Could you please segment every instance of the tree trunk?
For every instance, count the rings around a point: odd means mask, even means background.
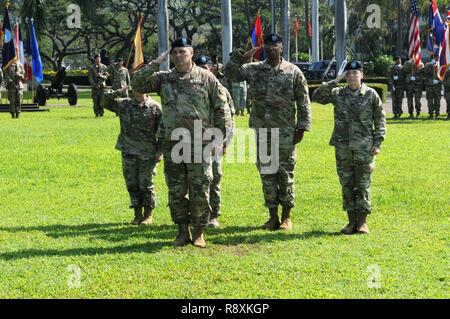
[[[319,32],[318,26],[319,28],[318,18],[319,14],[318,9],[318,0],[312,0],[312,62],[317,62],[319,59]]]

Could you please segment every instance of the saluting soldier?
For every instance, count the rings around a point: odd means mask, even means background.
[[[238,82],[247,81],[250,90],[249,95],[252,99],[252,111],[250,115],[250,127],[255,129],[257,141],[257,167],[260,174],[266,207],[268,208],[270,217],[263,227],[269,230],[292,230],[291,211],[294,206],[294,173],[296,162],[296,144],[302,140],[304,132],[311,130],[311,110],[307,82],[301,70],[293,64],[283,59],[283,40],[280,34],[268,34],[264,40],[264,49],[268,58],[264,61],[249,63],[257,50],[262,48],[257,47],[245,52],[241,49],[234,51],[225,69],[225,75],[231,82]],[[261,160],[260,150],[266,148],[270,162]],[[281,223],[278,211],[279,206],[282,206]]]
[[[321,104],[333,103],[334,107],[334,127],[330,143],[335,149],[337,171],[342,189],[343,210],[347,211],[349,224],[340,231],[348,235],[357,233],[366,234],[370,232],[367,223],[367,216],[372,212],[371,201],[371,177],[375,164],[375,156],[380,153],[381,146],[386,134],[386,119],[381,100],[376,91],[361,82],[363,78],[363,69],[361,61],[353,61],[345,66],[345,71],[334,80],[325,83],[315,90],[312,96],[312,100]],[[337,86],[344,77],[347,82],[347,86]]]
[[[105,91],[106,85],[106,81],[109,75],[107,66],[101,63],[101,57],[98,53],[94,57],[94,63],[89,69],[89,81],[91,85],[92,96],[93,100],[93,107],[94,113],[96,117],[103,116],[104,112],[101,101]]]
[[[174,242],[175,246],[182,246],[192,242],[196,247],[205,248],[206,244],[204,237],[204,230],[210,218],[211,208],[209,203],[210,185],[212,179],[211,158],[211,151],[206,147],[213,139],[203,134],[198,134],[194,127],[199,127],[208,132],[219,131],[224,137],[231,126],[231,117],[224,88],[212,73],[196,66],[193,62],[194,50],[189,39],[182,37],[173,42],[170,49],[161,55],[147,66],[141,69],[132,79],[132,89],[142,93],[156,92],[161,96],[163,117],[158,136],[163,140],[164,171],[169,192],[169,205],[173,222],[178,225],[178,234]],[[169,54],[175,67],[169,71],[159,71],[159,67],[167,58]],[[182,140],[177,139],[178,135],[185,136]],[[216,148],[220,149],[224,146],[216,144]],[[189,225],[192,225],[192,239]],[[220,144],[226,142],[221,139]]]
[[[127,87],[114,91],[110,91],[105,94],[101,102],[103,107],[117,114],[120,119],[120,132],[115,148],[122,152],[122,167],[127,189],[129,193],[131,203],[130,208],[134,209],[134,217],[132,224],[138,225],[143,224],[148,225],[152,223],[152,212],[156,205],[156,193],[154,187],[153,177],[155,173],[155,167],[161,158],[162,152],[161,145],[157,140],[156,135],[161,119],[161,108],[159,104],[146,95],[133,91],[131,99],[127,97]]]

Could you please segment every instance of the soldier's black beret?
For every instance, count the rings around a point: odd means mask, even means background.
[[[400,56],[396,56],[394,59],[394,61],[401,59],[401,57]]]
[[[191,42],[188,38],[184,37],[180,37],[176,39],[172,42],[171,49],[170,53],[171,51],[172,53],[173,48],[180,47],[192,47],[192,43]]]
[[[354,60],[352,61],[347,63],[345,67],[344,71],[353,70],[363,70],[363,66],[361,61]]]
[[[282,36],[276,33],[272,33],[274,34],[268,34],[264,39],[264,43],[270,44],[279,43],[283,43],[283,41]]]
[[[211,60],[208,56],[204,55],[202,55],[198,57],[194,60],[194,63],[198,66],[202,65],[211,64]]]
[[[119,62],[123,62],[124,61],[123,58],[119,57],[114,61]]]
[[[94,59],[98,57],[101,57],[101,55],[97,53],[93,55],[95,56],[93,57]]]

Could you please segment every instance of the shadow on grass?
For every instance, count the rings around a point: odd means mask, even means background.
[[[328,232],[317,230],[309,231],[301,233],[278,231],[270,231],[264,230],[260,227],[247,227],[237,226],[235,227],[226,227],[222,229],[211,230],[207,232],[208,240],[214,244],[231,246],[229,245],[251,244],[280,241],[301,240],[307,240],[313,238],[317,238],[337,236],[343,236],[338,232]],[[257,229],[259,233],[249,234],[248,232],[256,231]],[[222,234],[227,236],[216,236]]]
[[[445,121],[445,117],[441,117],[437,119],[430,119],[427,117],[421,117],[417,118],[415,117],[412,119],[411,119],[407,117],[402,117],[404,118],[396,118],[398,119],[391,118],[387,118],[387,123],[391,125],[392,124],[414,124],[422,122],[426,122],[433,123],[443,121]]]
[[[54,238],[85,236],[92,242],[103,240],[114,242],[125,242],[133,237],[141,238],[146,243],[108,247],[85,247],[66,249],[29,249],[20,251],[0,253],[0,260],[10,260],[45,257],[86,256],[108,254],[137,253],[155,253],[166,247],[171,247],[177,231],[175,225],[134,226],[121,223],[107,223],[105,224],[63,225],[37,226],[33,227],[0,227],[0,231],[14,232],[29,232],[38,231],[43,232],[48,236]],[[316,238],[335,236],[340,236],[340,233],[315,230],[302,233],[275,231],[267,231],[255,226],[231,226],[218,229],[206,229],[206,239],[207,243],[224,246],[237,246],[243,244],[269,243],[278,241],[305,240]],[[156,239],[157,241],[147,241],[148,238]]]
[[[47,236],[53,238],[59,238],[85,236],[92,237],[95,239],[106,240],[114,242],[124,241],[133,237],[140,237],[144,236],[168,238],[175,236],[176,228],[172,225],[156,225],[146,226],[142,225],[138,226],[125,223],[93,223],[95,224],[71,225],[60,225],[60,224],[44,226],[18,227],[0,227],[0,231],[15,232],[43,232]]]

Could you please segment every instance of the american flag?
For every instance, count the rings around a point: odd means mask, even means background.
[[[444,77],[448,67],[450,66],[450,8],[449,8],[446,20],[446,29],[444,37],[442,47],[441,45],[438,62],[438,67],[439,71],[438,74],[438,78],[442,81]]]
[[[417,6],[417,0],[411,0],[410,4],[409,35],[409,56],[412,61],[418,66],[421,62],[421,50],[420,39],[419,20]]]

